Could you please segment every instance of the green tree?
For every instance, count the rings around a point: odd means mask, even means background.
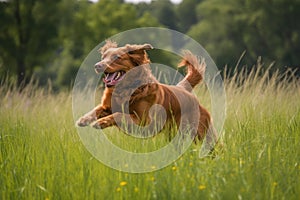
[[[260,55],[268,63],[275,61],[278,67],[284,69],[284,65],[295,68],[300,65],[300,59],[297,54],[300,50],[299,44],[300,40],[300,24],[296,22],[300,15],[300,0],[291,1],[277,0],[268,1],[258,0],[254,1],[234,0],[223,1],[221,0],[210,0],[199,4],[197,8],[198,18],[202,18],[199,22],[189,30],[189,34],[201,43],[213,57],[221,67],[227,64],[234,65],[243,51],[247,51],[244,62],[250,64],[255,62]]]
[[[176,30],[178,29],[177,17],[174,4],[169,0],[155,0],[150,3],[151,4],[144,3],[140,3],[136,5],[138,11],[138,15],[141,16],[145,13],[149,13],[155,18],[156,18],[159,23],[165,27],[168,28]]]
[[[176,10],[176,14],[178,21],[178,29],[183,32],[187,32],[190,27],[198,22],[196,10],[197,5],[204,0],[184,0],[177,6]]]
[[[42,1],[32,0],[26,0],[22,1],[18,0],[12,0],[10,1],[0,2],[1,20],[0,43],[0,52],[1,50],[0,58],[2,62],[2,72],[9,74],[16,74],[17,78],[18,84],[25,83],[25,79],[31,76],[35,67],[44,64],[52,55],[56,47],[57,27],[59,20],[58,10],[57,6],[60,1],[58,0],[53,1],[49,0]]]
[[[224,65],[228,64],[232,66],[239,58],[239,57],[246,48],[244,45],[242,37],[243,35],[244,22],[240,16],[244,16],[244,9],[243,0],[230,0],[226,1],[216,0],[209,1],[204,1],[197,6],[197,15],[198,19],[200,19],[198,23],[190,28],[188,34],[199,42],[211,55],[221,69]]]
[[[60,48],[61,50],[52,63],[50,68],[53,70],[45,71],[41,69],[36,72],[37,76],[44,77],[50,74],[54,82],[54,87],[70,86],[75,76],[77,71],[84,59],[93,48],[101,42],[117,33],[131,29],[146,26],[158,26],[159,24],[155,18],[148,13],[144,13],[142,16],[138,16],[136,8],[133,4],[129,4],[119,0],[102,0],[95,3],[91,3],[87,1],[62,0],[61,9],[65,11],[65,15],[62,18],[59,32]]]
[[[246,24],[246,28],[243,35],[243,40],[251,57],[253,58],[260,56],[270,61],[275,61],[278,67],[284,69],[285,66],[295,68],[300,66],[300,59],[299,55],[300,51],[300,24],[298,20],[300,17],[300,0],[276,0],[268,1],[258,0],[256,1],[247,1],[244,8],[247,10],[248,20],[244,20]]]

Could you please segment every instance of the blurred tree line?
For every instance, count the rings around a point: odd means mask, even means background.
[[[82,61],[93,48],[100,42],[113,35],[126,30],[141,27],[157,26],[170,28],[187,34],[199,42],[209,53],[215,61],[220,70],[226,65],[230,68],[234,68],[241,55],[246,52],[239,66],[247,65],[251,67],[256,62],[257,58],[261,56],[267,65],[274,62],[275,68],[282,70],[288,68],[297,69],[300,65],[300,15],[300,0],[183,0],[178,4],[173,4],[168,0],[154,0],[150,3],[143,3],[135,4],[127,3],[122,0],[100,0],[96,3],[85,0],[9,0],[0,2],[0,78],[11,77],[20,84],[27,81],[33,76],[38,79],[41,85],[46,84],[49,79],[57,89],[63,86],[70,86]]]

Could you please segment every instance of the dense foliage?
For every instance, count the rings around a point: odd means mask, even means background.
[[[51,80],[55,87],[70,86],[78,68],[88,52],[100,42],[116,33],[133,28],[152,26],[161,26],[177,30],[188,34],[205,47],[221,70],[226,65],[233,68],[244,51],[246,51],[241,66],[245,64],[252,66],[260,55],[268,65],[274,61],[275,68],[279,68],[283,71],[288,67],[296,69],[299,65],[300,59],[298,55],[300,51],[300,25],[297,21],[300,17],[300,0],[273,0],[269,1],[259,0],[252,1],[236,0],[184,0],[178,4],[173,4],[168,0],[153,1],[149,4],[145,3],[133,4],[118,0],[101,0],[95,3],[84,0],[57,0],[53,1],[47,0],[43,1],[31,0],[9,0],[0,2],[0,77],[11,76],[20,83],[25,79],[29,79],[33,75],[43,84]]]

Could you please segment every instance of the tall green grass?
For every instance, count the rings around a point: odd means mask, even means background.
[[[224,129],[223,147],[214,158],[198,159],[199,146],[195,144],[179,159],[171,165],[155,172],[140,174],[125,173],[109,168],[98,161],[86,150],[77,134],[72,115],[71,95],[67,92],[53,93],[49,89],[43,90],[31,84],[21,91],[13,85],[2,82],[0,92],[0,199],[298,199],[300,195],[300,94],[300,83],[290,72],[283,75],[276,73],[271,75],[260,67],[256,67],[249,74],[244,71],[240,72],[231,78],[225,78],[225,83],[227,99],[227,116]],[[115,144],[132,151],[145,152],[146,145],[125,135],[114,128],[109,128],[105,133]],[[147,142],[160,146],[167,142],[161,134]],[[209,92],[205,91],[199,92],[199,99],[206,105],[209,101]]]

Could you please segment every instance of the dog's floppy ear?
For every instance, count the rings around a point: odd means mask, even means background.
[[[153,49],[152,45],[148,44],[138,45],[129,45],[129,44],[124,47],[124,51],[128,53],[133,63],[135,63],[135,66],[138,66],[143,64],[150,63],[150,61],[146,52],[146,50],[148,50]]]
[[[136,52],[141,51],[153,49],[152,45],[148,44],[143,44],[141,45],[126,45],[125,47],[127,52],[130,53],[138,53]]]
[[[105,54],[103,53],[108,50],[110,48],[117,48],[118,46],[119,45],[115,42],[111,40],[106,40],[106,42],[105,40],[106,44],[98,50],[101,54]]]

